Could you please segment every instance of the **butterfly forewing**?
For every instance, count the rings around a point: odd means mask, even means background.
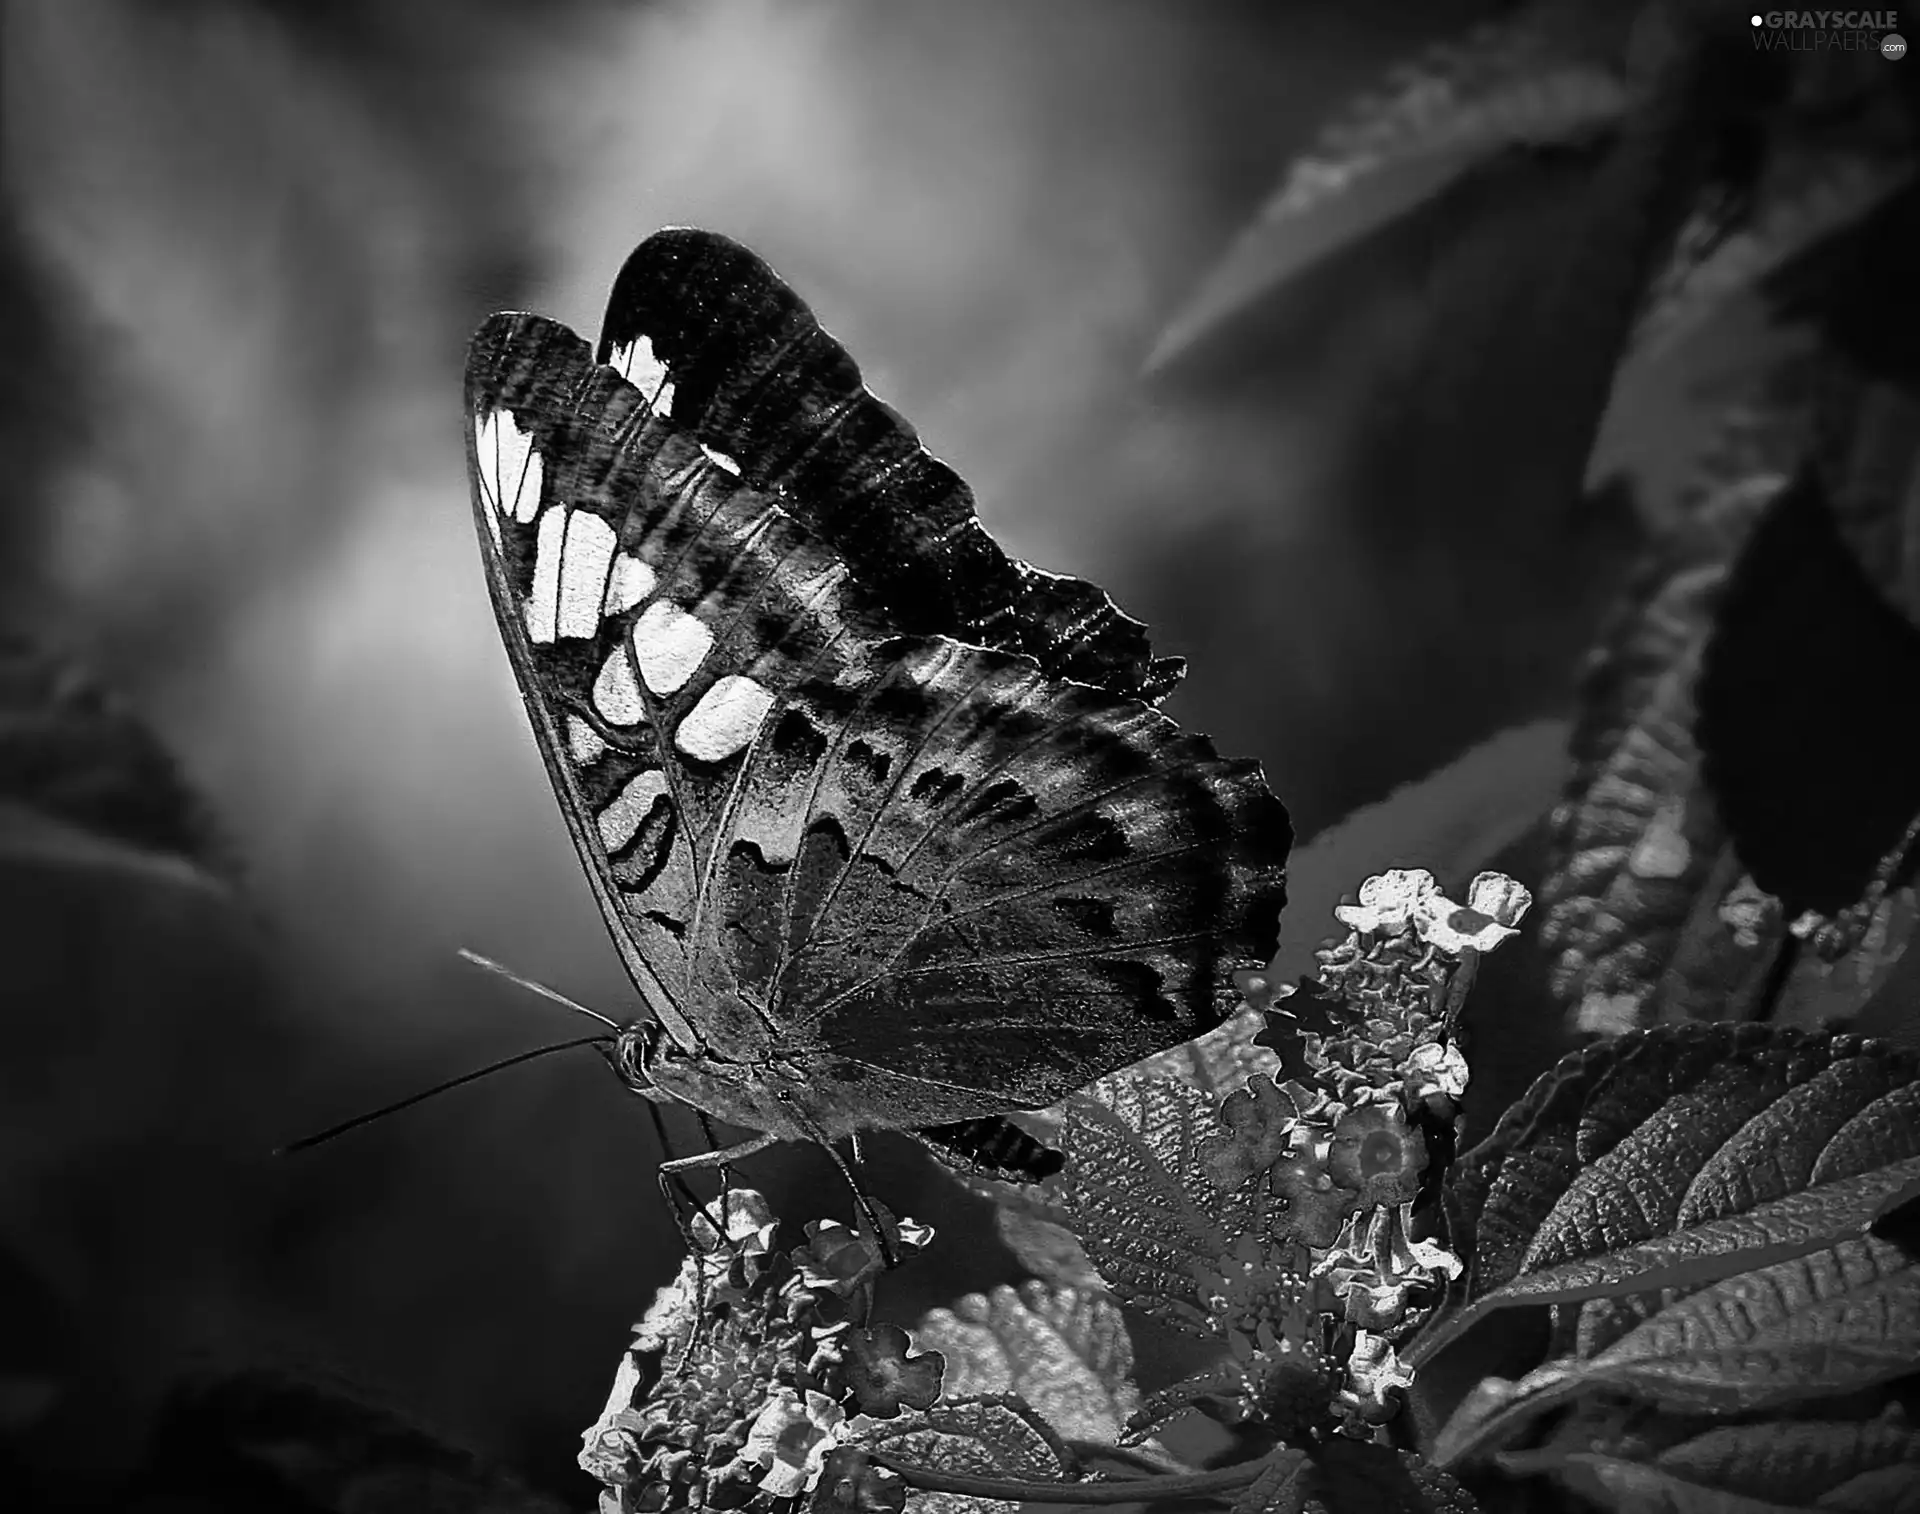
[[[641,382],[661,386],[674,423],[738,464],[749,481],[780,494],[789,512],[837,552],[900,631],[948,635],[966,643],[1033,656],[1044,672],[1151,701],[1164,696],[1183,674],[1181,659],[1154,659],[1144,626],[1121,613],[1096,584],[1039,571],[1006,556],[977,520],[972,493],[952,469],[926,451],[910,424],[865,389],[859,366],[760,257],[723,236],[697,229],[671,229],[652,236],[631,255],[614,284],[597,355]]]
[[[469,350],[468,395],[474,499],[497,617],[547,766],[614,936],[642,992],[680,1046],[721,1063],[798,1067],[826,1131],[932,1125],[1049,1103],[1107,1071],[1196,1034],[1217,1021],[1232,967],[1266,960],[1274,950],[1290,828],[1252,763],[1229,763],[1145,704],[1063,677],[1032,658],[904,625],[894,595],[848,564],[846,552],[793,513],[811,513],[758,467],[752,427],[729,434],[741,459],[678,425],[685,396],[719,389],[699,368],[596,364],[572,332],[534,316],[497,316]],[[868,532],[912,529],[886,514]],[[792,349],[766,341],[736,356]]]

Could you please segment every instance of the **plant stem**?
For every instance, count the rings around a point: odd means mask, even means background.
[[[1235,1490],[1250,1485],[1263,1473],[1271,1456],[1205,1472],[1134,1478],[1108,1483],[1044,1483],[947,1472],[898,1459],[885,1453],[873,1452],[871,1460],[899,1474],[911,1488],[1013,1502],[1100,1505],[1125,1504]],[[1302,1454],[1289,1448],[1285,1454]]]

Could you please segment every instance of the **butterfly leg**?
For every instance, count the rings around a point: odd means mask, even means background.
[[[729,1164],[777,1144],[781,1138],[763,1134],[729,1147],[662,1162],[658,1170],[659,1185],[690,1252],[698,1250],[681,1194],[693,1197],[683,1174],[703,1169],[719,1169],[724,1172]],[[731,1249],[731,1244],[726,1225],[717,1218],[706,1204],[697,1202],[692,1206],[713,1228],[717,1236]],[[723,1195],[722,1205],[723,1213],[727,1206]]]
[[[712,1119],[703,1111],[696,1111],[698,1120],[708,1150],[716,1149],[719,1144]],[[728,1202],[727,1197],[731,1190],[731,1166],[723,1161],[717,1168],[720,1185],[722,1213],[726,1212]]]

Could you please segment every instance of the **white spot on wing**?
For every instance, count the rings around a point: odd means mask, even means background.
[[[666,782],[660,770],[649,770],[634,776],[597,816],[597,825],[602,843],[610,854],[617,852],[630,842],[657,802],[666,796]]]
[[[732,475],[740,477],[741,469],[736,460],[704,443],[700,443],[701,450],[713,464]]]
[[[568,518],[559,586],[558,636],[580,638],[593,636],[599,628],[602,604],[617,540],[612,526],[592,511],[576,510]]]
[[[642,334],[631,343],[615,348],[610,365],[639,390],[653,411],[664,418],[670,418],[674,392],[666,367],[656,356],[649,338]]]
[[[476,419],[476,455],[483,493],[501,514],[511,514],[520,524],[530,523],[539,509],[544,465],[538,453],[533,450],[531,434],[521,430],[512,414],[502,409]]]
[[[532,585],[525,605],[528,636],[536,645],[555,641],[561,564],[568,511],[556,506],[544,513],[539,522]]]
[[[648,689],[663,696],[679,690],[693,675],[713,643],[712,633],[694,616],[667,601],[657,601],[647,607],[633,625],[632,640],[641,675]]]
[[[594,708],[610,723],[620,726],[635,726],[645,720],[645,708],[625,645],[616,645],[597,676],[591,695]]]
[[[752,740],[773,701],[771,694],[751,677],[729,675],[716,680],[682,721],[675,734],[675,744],[687,756],[705,761],[718,761],[737,752]]]
[[[500,508],[498,489],[498,447],[497,426],[494,414],[490,412],[475,419],[475,444],[476,474],[484,515],[497,550],[502,545],[502,529],[499,518]]]
[[[567,719],[567,731],[569,751],[575,762],[582,766],[590,765],[607,751],[607,744],[587,722],[577,715],[569,715]]]
[[[635,606],[651,593],[656,583],[656,576],[648,565],[631,553],[621,553],[615,557],[605,595],[604,613],[608,615],[618,614]]]

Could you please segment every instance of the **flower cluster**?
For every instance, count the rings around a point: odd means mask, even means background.
[[[1482,953],[1511,938],[1532,897],[1504,874],[1484,873],[1472,880],[1464,906],[1446,898],[1425,870],[1394,870],[1366,880],[1356,904],[1334,911],[1349,933],[1317,952],[1320,982],[1314,1008],[1325,1014],[1325,1030],[1300,1032],[1306,1080],[1255,1077],[1220,1105],[1221,1134],[1202,1145],[1201,1158],[1221,1191],[1233,1191],[1258,1178],[1285,1208],[1276,1230],[1311,1256],[1310,1276],[1322,1284],[1334,1312],[1353,1331],[1340,1403],[1358,1434],[1392,1415],[1395,1394],[1412,1379],[1393,1352],[1430,1311],[1431,1301],[1461,1265],[1444,1247],[1412,1237],[1412,1210],[1430,1159],[1422,1119],[1456,1120],[1469,1073],[1454,1035],[1457,1010]],[[1258,974],[1242,983],[1252,997],[1285,998]]]
[[[905,1332],[887,1324],[866,1328],[862,1321],[868,1285],[882,1265],[873,1245],[834,1221],[809,1223],[806,1244],[783,1253],[772,1246],[777,1226],[762,1195],[737,1188],[726,1193],[725,1237],[701,1217],[693,1223],[695,1249],[641,1320],[601,1418],[585,1433],[580,1465],[604,1484],[601,1514],[659,1514],[680,1509],[740,1509],[783,1514],[818,1485],[833,1453],[864,1423],[931,1405],[939,1395],[944,1362],[939,1353],[913,1354]],[[869,1505],[899,1507],[905,1489],[880,1468],[867,1466],[858,1498]],[[932,1232],[903,1221],[898,1234],[903,1248],[923,1247]]]

